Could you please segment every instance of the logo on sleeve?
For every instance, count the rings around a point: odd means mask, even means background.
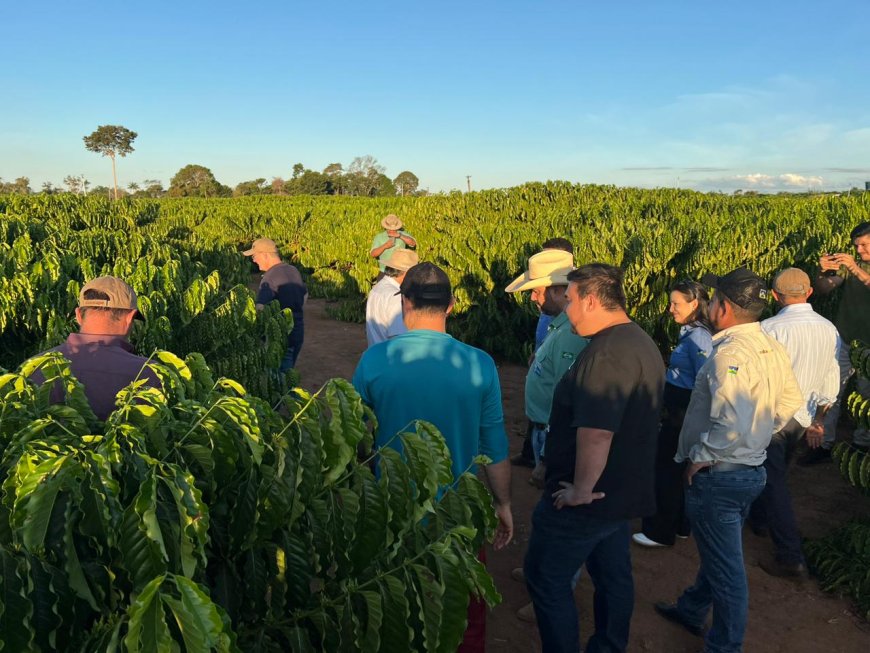
[[[728,366],[728,374],[731,375],[736,375],[738,371],[738,366]]]

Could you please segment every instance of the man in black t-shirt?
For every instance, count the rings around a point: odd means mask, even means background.
[[[256,302],[258,309],[274,300],[278,300],[282,309],[291,309],[293,317],[294,325],[288,339],[288,348],[281,362],[280,371],[285,372],[294,367],[303,343],[304,335],[303,308],[307,295],[307,289],[297,268],[282,261],[275,243],[270,239],[259,239],[253,242],[252,248],[242,253],[251,257],[253,261],[264,273],[257,292]]]
[[[654,514],[654,465],[665,369],[654,341],[627,316],[621,269],[602,264],[589,264],[570,272],[566,313],[576,334],[592,339],[555,388],[547,445],[548,466],[545,492],[533,515],[533,528],[524,567],[526,581],[534,606],[544,652],[579,652],[579,630],[571,580],[577,569],[585,563],[595,586],[595,631],[587,643],[586,652],[626,650],[634,598],[629,544],[630,534],[629,519]]]

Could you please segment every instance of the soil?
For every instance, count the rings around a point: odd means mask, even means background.
[[[745,530],[744,551],[750,588],[750,614],[744,649],[748,653],[856,653],[870,650],[870,624],[854,612],[849,600],[821,592],[815,578],[802,583],[771,577],[759,568],[757,561],[772,554],[772,543]],[[659,653],[695,653],[704,649],[701,640],[659,617],[652,608],[654,601],[672,601],[693,581],[699,565],[695,542],[690,537],[669,548],[650,550],[631,545],[636,595],[629,650]],[[521,567],[530,532],[530,515],[541,493],[528,484],[530,469],[514,467],[512,484],[515,533],[513,541],[500,552],[488,551],[488,567],[504,600],[492,610],[487,623],[487,651],[529,653],[542,650],[535,625],[518,620],[514,612],[529,601],[524,585],[510,579],[511,569]],[[350,379],[367,342],[363,325],[335,321],[325,316],[326,301],[310,299],[306,307],[305,342],[297,364],[304,388],[314,391],[333,376]],[[790,486],[799,523],[805,537],[820,537],[852,517],[870,514],[870,503],[840,477],[833,464],[821,464],[810,467],[793,466],[790,472]],[[523,410],[523,391],[526,368],[510,363],[499,364],[506,424],[512,455],[520,451],[525,425]],[[584,572],[575,593],[583,641],[592,630],[592,584]]]

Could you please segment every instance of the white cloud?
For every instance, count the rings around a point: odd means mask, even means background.
[[[770,174],[760,173],[752,173],[716,178],[709,178],[693,184],[698,189],[711,189],[734,190],[741,189],[771,192],[796,190],[812,188],[822,188],[826,181],[822,176],[814,175],[803,175],[795,173]]]

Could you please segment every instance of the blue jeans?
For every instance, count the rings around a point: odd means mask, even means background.
[[[302,342],[301,340],[297,342],[292,342],[288,344],[288,347],[282,359],[279,370],[280,372],[285,373],[289,371],[290,369],[295,368],[295,364],[302,347]]]
[[[549,496],[545,496],[536,506],[532,519],[533,528],[524,564],[527,587],[533,602],[544,653],[579,653],[579,627],[571,578],[584,563],[595,587],[594,600],[594,619],[595,629],[585,649],[587,653],[612,653],[625,651],[628,644],[630,624],[634,600],[634,590],[629,546],[630,529],[628,520],[610,521],[585,515],[573,508],[555,509]]]
[[[531,427],[530,434],[531,443],[535,464],[539,464],[544,454],[546,438],[549,430],[548,426],[544,426],[543,428],[533,424]]]
[[[742,549],[742,527],[753,501],[761,494],[766,482],[766,473],[763,465],[758,468],[725,472],[703,471],[693,475],[692,484],[686,488],[686,511],[700,555],[700,568],[694,585],[686,590],[678,600],[677,609],[686,620],[700,626],[704,624],[712,606],[713,612],[713,624],[706,637],[705,653],[740,653],[747,621],[749,594]]]

